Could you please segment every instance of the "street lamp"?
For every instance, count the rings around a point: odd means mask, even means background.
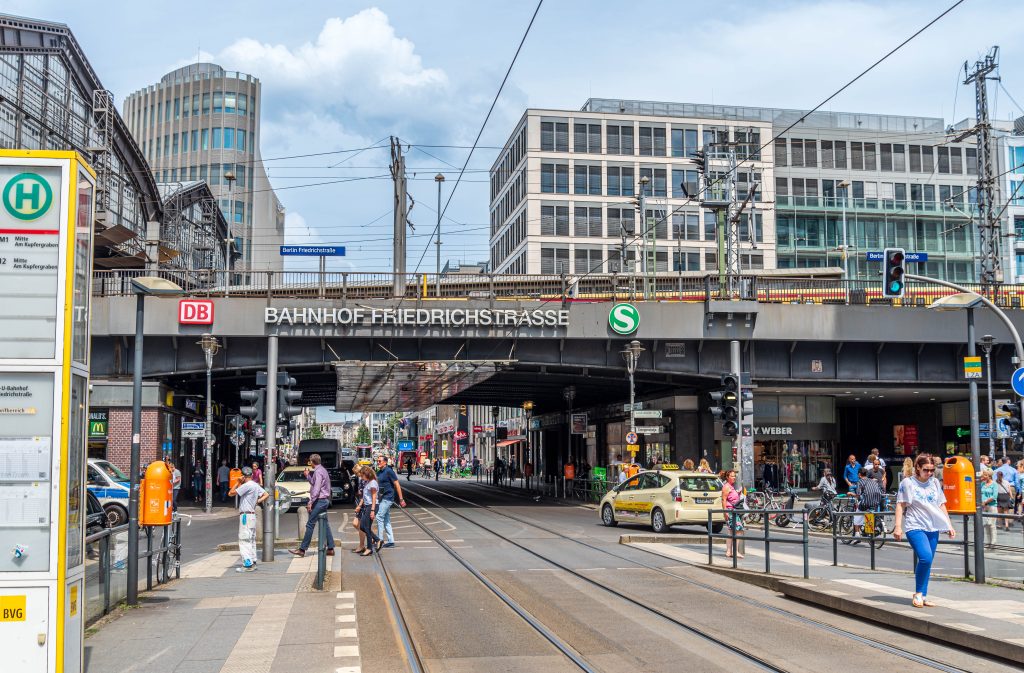
[[[642,259],[640,268],[645,275],[643,299],[650,299],[647,276],[652,270],[648,268],[647,250],[646,211],[646,204],[647,188],[650,181],[650,177],[645,175],[640,178],[640,193],[639,198],[640,220],[639,231],[640,235],[638,248]],[[651,251],[652,256],[655,257],[654,251]],[[651,232],[652,239],[655,232]]]
[[[567,423],[568,427],[567,440],[567,445],[568,449],[567,456],[567,462],[572,460],[573,446],[572,417],[572,410],[573,404],[576,394],[576,387],[572,384],[563,389],[563,396],[567,405]],[[556,482],[557,485],[557,477]]]
[[[225,250],[225,276],[226,280],[225,289],[225,296],[229,296],[229,291],[231,279],[230,269],[231,265],[231,254],[233,246],[233,239],[232,234],[234,203],[233,196],[233,185],[237,175],[230,169],[225,172],[223,177],[228,183],[229,214],[226,231],[227,235]]]
[[[441,201],[442,185],[445,180],[444,174],[438,173],[434,178],[438,188],[437,208],[436,247],[436,298],[441,298],[440,282],[441,272],[441,215],[442,211],[441,206]]]
[[[989,431],[989,457],[994,460],[995,456],[995,444],[996,428],[994,424],[994,403],[992,395],[991,352],[996,339],[991,335],[985,335],[980,339],[980,344],[984,353],[986,362],[985,366],[987,383],[987,419]]]
[[[636,430],[635,417],[635,393],[634,376],[640,356],[645,350],[642,345],[638,340],[633,340],[620,352],[625,361],[629,377],[630,391],[630,402],[629,406],[630,426],[630,432],[634,434]],[[631,455],[631,462],[635,462],[635,451],[630,451]]]
[[[131,279],[132,292],[136,295],[136,329],[134,346],[132,417],[131,422],[130,479],[127,575],[127,603],[133,606],[138,603],[138,560],[139,484],[141,440],[141,410],[145,296],[171,296],[183,294],[183,288],[166,279],[154,276],[142,276]]]
[[[204,446],[206,457],[205,463],[206,467],[205,484],[205,513],[212,513],[212,480],[213,460],[212,456],[213,444],[212,421],[212,372],[213,360],[220,348],[218,340],[209,333],[204,333],[198,343],[203,351],[205,358],[207,375],[206,380],[206,428]]]
[[[837,184],[837,188],[843,190],[842,205],[842,235],[843,257],[843,280],[849,280],[848,263],[848,254],[849,248],[848,244],[847,221],[846,215],[847,207],[848,190],[851,184],[848,179],[844,179]]]
[[[525,453],[519,462],[525,467],[525,462],[526,458],[531,456],[530,427],[530,420],[534,407],[534,403],[529,400],[522,402],[522,408],[524,412],[525,420],[525,432],[526,442]]]

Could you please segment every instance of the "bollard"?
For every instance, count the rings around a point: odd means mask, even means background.
[[[309,512],[305,506],[299,506],[297,509],[297,519],[298,523],[297,530],[297,536],[300,540],[304,538],[306,528],[309,516]]]
[[[708,549],[708,565],[713,565],[713,533],[712,510],[708,510],[707,513],[708,520],[707,521]]]
[[[803,527],[802,531],[803,539],[803,577],[808,580],[809,576],[809,534],[807,516],[803,517]]]

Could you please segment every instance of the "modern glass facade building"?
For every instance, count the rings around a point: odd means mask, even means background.
[[[255,270],[280,269],[281,263],[276,246],[283,242],[284,210],[268,181],[259,152],[260,136],[261,85],[258,79],[250,75],[226,71],[214,63],[196,63],[164,75],[158,84],[149,86],[128,96],[124,105],[124,113],[128,126],[161,183],[207,182],[230,224],[238,256],[234,268]],[[234,173],[234,182],[224,177]]]
[[[527,109],[491,170],[491,266],[497,272],[578,274],[597,268],[604,272],[619,272],[623,231],[630,242],[637,231],[634,201],[641,177],[649,178],[647,216],[660,220],[655,232],[657,272],[702,273],[718,269],[714,213],[687,197],[701,193],[695,152],[709,151],[709,171],[714,175],[729,170],[720,143],[732,143],[740,160],[736,175],[738,194],[745,195],[754,181],[761,185],[739,224],[741,266],[747,269],[846,267],[850,278],[875,279],[878,271],[865,254],[895,245],[930,256],[915,269],[926,275],[965,281],[977,278],[977,234],[971,218],[976,200],[977,156],[973,142],[951,143],[943,119],[933,118],[632,101],[591,99],[578,111]],[[629,249],[626,255],[627,270],[640,252]]]

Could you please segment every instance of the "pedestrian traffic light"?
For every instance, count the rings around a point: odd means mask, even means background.
[[[240,414],[251,419],[256,423],[263,423],[265,420],[265,389],[261,388],[254,390],[250,390],[242,389],[239,394],[242,400],[250,404],[240,406],[239,410]]]
[[[1001,411],[1009,414],[1009,417],[1000,420],[1006,428],[1010,437],[1016,438],[1020,436],[1022,428],[1022,411],[1020,402],[1010,402],[1000,405]]]
[[[904,271],[904,264],[906,256],[905,249],[901,248],[885,248],[884,253],[883,296],[891,298],[903,297],[905,288]]]

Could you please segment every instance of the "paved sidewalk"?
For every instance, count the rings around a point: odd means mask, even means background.
[[[967,581],[932,577],[928,594],[936,607],[917,609],[911,605],[914,583],[909,552],[901,567],[871,569],[846,565],[835,566],[815,557],[810,560],[810,579],[804,579],[801,549],[797,544],[785,551],[771,551],[771,575],[764,574],[764,551],[748,541],[744,558],[733,571],[731,559],[724,557],[724,548],[716,541],[712,567],[707,564],[706,537],[694,535],[693,544],[675,544],[648,541],[657,538],[641,535],[623,535],[623,542],[693,566],[706,568],[751,583],[768,587],[793,598],[915,633],[924,635],[968,649],[1018,662],[1024,661],[1024,590],[1002,586],[977,585]]]
[[[354,594],[340,590],[340,546],[336,557],[329,557],[329,578],[325,592],[312,589],[317,559],[315,552],[300,560],[279,550],[273,563],[260,563],[253,573],[237,573],[238,552],[216,552],[182,566],[182,578],[142,595],[139,608],[122,610],[119,615],[89,629],[85,645],[86,673],[293,673],[299,670],[310,673],[359,673],[360,663]]]

